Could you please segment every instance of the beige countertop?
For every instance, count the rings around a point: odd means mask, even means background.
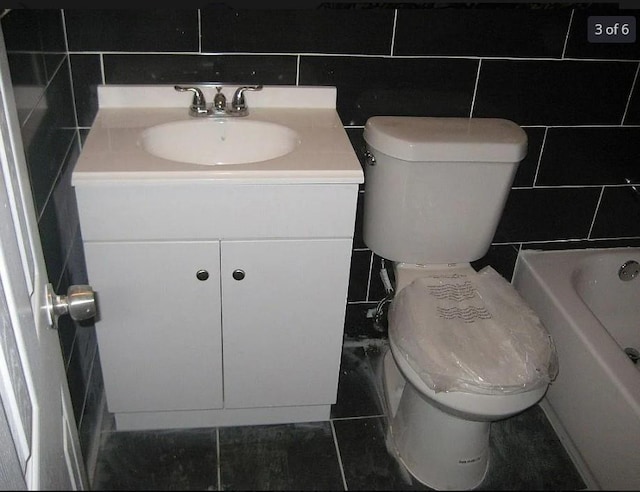
[[[250,113],[246,116],[227,119],[266,121],[286,126],[296,132],[298,138],[294,149],[289,153],[277,158],[252,163],[208,165],[180,162],[157,157],[147,152],[141,145],[141,137],[144,131],[154,126],[170,122],[201,119],[188,116],[190,94],[176,93],[171,86],[100,86],[100,107],[73,173],[72,182],[74,186],[108,182],[153,181],[228,181],[251,184],[266,183],[280,184],[287,183],[363,183],[364,177],[362,169],[335,109],[335,88],[321,88],[286,86],[267,86],[263,91],[246,94]],[[145,104],[140,107],[132,107],[133,104]]]

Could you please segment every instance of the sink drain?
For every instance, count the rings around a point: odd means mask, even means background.
[[[624,351],[631,361],[635,364],[637,364],[640,359],[640,353],[637,349],[630,347],[628,347],[624,349]]]

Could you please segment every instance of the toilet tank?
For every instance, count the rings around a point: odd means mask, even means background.
[[[527,153],[527,134],[513,121],[493,118],[457,118],[376,116],[368,119],[364,130],[364,137],[368,150],[372,155],[365,167],[364,218],[364,243],[379,256],[393,261],[421,264],[462,263],[476,260],[484,256],[490,245],[499,221],[519,163]]]

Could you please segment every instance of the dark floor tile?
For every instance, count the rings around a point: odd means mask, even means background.
[[[585,485],[542,410],[537,405],[514,417],[492,423],[490,442],[490,467],[486,479],[478,490],[582,490]],[[348,490],[431,490],[405,473],[387,450],[385,442],[386,418],[382,416],[366,418],[333,420]],[[387,346],[370,346],[364,349],[376,383],[380,387],[381,362]]]
[[[486,478],[477,490],[583,490],[585,485],[541,409],[537,405],[517,416],[492,423],[490,442],[490,466]],[[432,490],[406,474],[387,450],[385,442],[386,423],[384,416],[359,419],[335,420],[334,424],[348,490]]]
[[[333,409],[333,422],[233,427],[219,429],[220,482],[222,490],[342,490],[345,484],[340,468],[337,445],[347,488],[351,490],[431,490],[412,478],[388,452],[385,441],[386,421],[379,396],[381,361],[388,345],[381,343],[360,347],[344,346],[338,400]],[[187,429],[175,431],[104,432],[92,490],[138,490],[217,489],[216,429]],[[585,485],[541,409],[535,406],[521,414],[492,424],[490,443],[491,462],[487,477],[478,490],[584,490]]]
[[[383,414],[375,383],[374,372],[363,347],[344,347],[342,354],[337,400],[336,404],[332,406],[331,414],[332,418],[371,416]]]
[[[343,490],[343,484],[331,429],[330,422],[316,423],[220,428],[220,451],[221,485],[223,490]]]
[[[518,415],[505,420],[492,423],[490,442],[491,455],[488,475],[478,490],[583,490],[585,485],[540,407],[536,405]]]
[[[383,358],[388,348],[388,344],[385,340],[385,342],[366,346],[365,351],[371,368],[373,372],[374,381],[373,383],[378,389],[378,393],[380,396],[380,400],[382,403],[382,390],[381,385],[382,377],[381,379]]]
[[[361,419],[339,420],[333,422],[335,429],[348,490],[430,490],[429,488],[411,479],[400,467],[396,460],[388,453],[385,443],[386,421],[385,417],[374,417]]]
[[[217,464],[216,433],[215,429],[190,429],[190,430],[115,432],[104,433],[96,469],[92,490],[217,490]]]

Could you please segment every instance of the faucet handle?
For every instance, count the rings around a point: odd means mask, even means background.
[[[238,88],[235,92],[233,96],[231,105],[233,111],[246,111],[247,109],[246,103],[244,97],[244,91],[259,91],[263,89],[263,85],[256,85],[254,86],[243,86]]]
[[[187,86],[183,86],[175,85],[174,87],[175,91],[184,92],[188,91],[193,92],[193,97],[190,110],[193,113],[202,113],[207,112],[206,103],[204,95],[201,89],[197,87]]]

